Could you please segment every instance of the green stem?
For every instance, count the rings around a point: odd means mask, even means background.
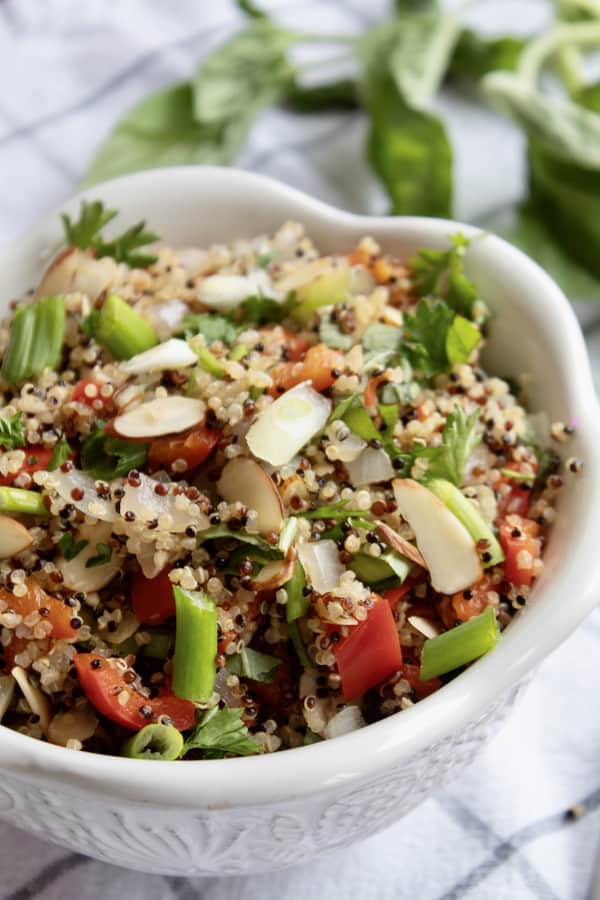
[[[499,631],[493,607],[488,607],[484,612],[447,632],[425,641],[421,657],[420,680],[426,681],[452,671],[481,657],[496,645],[499,635]]]
[[[571,45],[560,48],[557,52],[557,63],[562,79],[569,94],[572,98],[576,97],[585,85],[585,81],[582,74],[581,65],[581,54],[577,48]]]
[[[476,543],[480,541],[487,541],[487,546],[482,558],[484,567],[490,567],[503,561],[504,554],[500,545],[491,529],[485,522],[471,501],[465,497],[455,485],[443,479],[433,479],[425,483],[427,488],[433,492],[462,524]]]
[[[217,612],[215,602],[201,591],[187,591],[175,586],[173,590],[176,608],[176,630],[173,681],[173,691],[177,696],[197,702],[207,702],[211,698],[214,688],[216,672],[215,664],[217,652]]]
[[[2,377],[8,382],[12,384],[41,373],[45,368],[56,368],[60,362],[63,346],[65,323],[65,311],[64,296],[58,295],[46,297],[34,304],[21,307],[14,314],[9,342],[2,368]]]
[[[43,501],[44,497],[40,493],[33,491],[11,487],[0,486],[0,512],[7,513],[27,514],[37,516],[49,516],[49,511]]]
[[[518,76],[534,87],[540,72],[549,57],[556,53],[561,47],[571,45],[575,47],[597,46],[600,42],[600,23],[561,24],[539,38],[533,41],[523,50],[517,72]]]
[[[128,359],[155,346],[159,342],[156,333],[149,323],[121,298],[116,295],[110,295],[106,300],[102,308],[92,320],[92,330],[93,336],[98,343],[107,348],[115,359],[120,360]]]
[[[309,601],[308,597],[304,595],[304,589],[306,585],[305,575],[301,562],[297,560],[292,578],[284,585],[287,594],[286,613],[287,621],[289,625],[305,615],[309,607]]]
[[[310,668],[312,664],[301,637],[297,620],[288,625],[289,632],[291,641],[299,661],[303,668]]]

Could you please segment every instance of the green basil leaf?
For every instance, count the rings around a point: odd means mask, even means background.
[[[356,109],[360,106],[358,85],[353,79],[343,79],[313,86],[303,86],[295,78],[285,93],[285,103],[295,112],[300,113],[329,112],[351,110]]]
[[[411,107],[419,109],[436,93],[446,73],[453,50],[460,33],[460,20],[455,14],[424,10],[399,13],[396,38],[389,60],[389,67],[399,94]]]
[[[227,669],[230,673],[256,681],[264,683],[269,683],[273,681],[276,671],[281,663],[281,659],[263,653],[249,648],[244,648],[241,652],[228,658],[227,663]]]
[[[595,112],[600,112],[600,81],[592,84],[587,85],[579,90],[572,98],[575,102],[587,109],[591,110]]]
[[[244,124],[244,131],[259,111],[273,103],[281,94],[294,73],[294,69],[288,64],[285,53],[293,38],[287,33],[277,28],[267,19],[261,17],[256,19],[246,28],[203,60],[200,65],[194,81],[193,115],[196,122],[204,125],[225,127],[236,121]]]
[[[471,322],[460,315],[456,315],[451,324],[446,337],[446,353],[448,360],[451,365],[467,362],[473,350],[477,347],[481,340],[481,334],[478,328]]]
[[[503,69],[513,71],[517,68],[521,53],[526,43],[523,39],[510,36],[489,39],[482,36],[470,29],[463,29],[454,48],[449,65],[449,76],[478,80],[490,72]]]
[[[226,164],[232,161],[244,136],[236,123],[227,128],[197,124],[193,114],[193,92],[191,84],[181,83],[161,89],[145,98],[122,118],[97,152],[82,182],[85,186],[129,172],[155,167],[194,164]]]

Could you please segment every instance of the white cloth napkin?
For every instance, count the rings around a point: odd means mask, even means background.
[[[303,900],[308,896],[338,900],[389,900],[393,898],[494,900],[538,898],[580,900],[588,896],[600,829],[600,717],[597,711],[600,692],[600,612],[596,611],[539,669],[523,702],[498,737],[451,785],[393,827],[358,846],[304,866],[272,875],[191,881],[141,875],[71,855],[0,823],[0,900],[56,900],[60,898],[154,900],[165,898],[226,900]],[[0,0],[0,241],[14,237],[72,192],[96,146],[122,112],[154,88],[190,76],[198,59],[234,29],[240,17],[231,3],[147,0]],[[385,198],[364,166],[361,148],[366,126],[359,115],[326,115],[304,118],[277,111],[262,115],[239,162],[244,167],[273,175],[339,206],[370,212],[385,210]],[[457,217],[469,218],[515,200],[523,183],[522,143],[513,128],[470,102],[449,95],[442,105],[457,151]],[[269,5],[284,22],[304,26],[316,22],[321,29],[356,31],[384,16],[386,0],[273,0]],[[526,28],[544,13],[542,3],[505,1],[484,4],[477,17],[484,28]],[[597,372],[600,379],[600,305],[580,309]],[[588,811],[576,821],[566,820],[565,811],[582,802]]]

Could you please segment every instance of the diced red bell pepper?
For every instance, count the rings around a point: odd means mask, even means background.
[[[378,596],[365,621],[353,626],[349,636],[332,645],[342,683],[342,691],[345,702],[349,702],[357,698],[389,677],[400,668],[402,661],[402,653],[396,624],[388,600]]]
[[[9,486],[13,485],[17,477],[25,473],[31,476],[38,471],[46,471],[53,452],[51,448],[35,445],[28,445],[22,449],[25,454],[25,460],[18,472],[0,476],[0,486]]]
[[[144,576],[141,572],[133,576],[132,583],[132,605],[133,611],[138,621],[154,625],[160,625],[175,615],[175,603],[173,593],[173,585],[169,578],[170,567],[166,567],[159,575],[151,579]]]

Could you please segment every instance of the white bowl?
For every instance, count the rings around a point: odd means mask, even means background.
[[[595,604],[600,588],[597,541],[600,524],[600,420],[584,343],[571,307],[555,283],[528,257],[495,236],[483,236],[473,242],[467,267],[494,313],[486,366],[500,375],[531,373],[530,409],[548,411],[551,420],[577,421],[576,436],[561,449],[586,461],[582,475],[568,478],[546,552],[544,572],[531,603],[505,633],[496,649],[437,693],[408,710],[344,737],[271,756],[181,763],[139,761],[77,752],[42,743],[0,726],[0,816],[33,833],[99,859],[148,872],[182,875],[220,875],[282,868],[364,837],[400,818],[466,764],[510,710],[526,677],[577,625]],[[477,235],[473,228],[442,220],[415,218],[366,218],[339,211],[271,179],[230,169],[192,167],[151,171],[111,181],[71,200],[63,209],[76,215],[81,197],[98,198],[121,212],[117,227],[144,219],[171,245],[201,245],[273,230],[288,218],[302,222],[323,252],[349,249],[364,234],[373,235],[385,248],[404,258],[422,246],[444,247],[453,232]],[[6,303],[35,283],[42,266],[41,257],[58,244],[62,233],[57,213],[0,253],[1,299]]]

